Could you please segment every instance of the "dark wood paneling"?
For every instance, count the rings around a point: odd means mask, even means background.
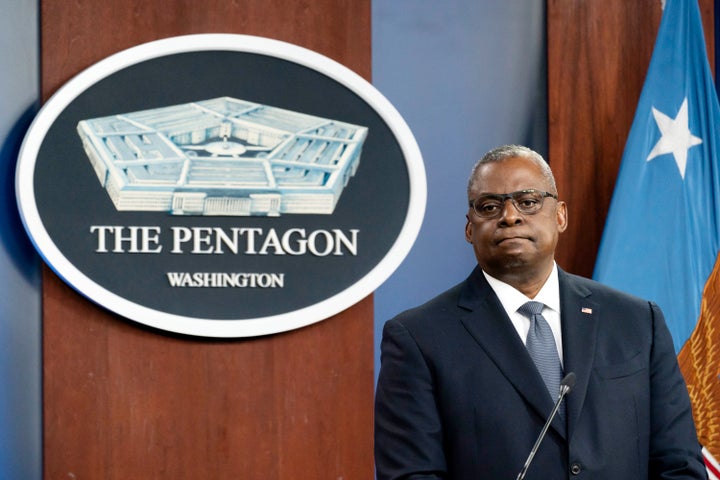
[[[157,0],[150,2],[142,0],[111,0],[99,2],[84,0],[69,1],[57,0],[41,0],[41,29],[42,95],[50,95],[77,73],[109,55],[141,43],[172,36],[199,33],[237,33],[262,36],[290,42],[314,50],[342,63],[369,80],[371,71],[370,0],[208,0],[200,2],[191,0]]]
[[[372,478],[373,317],[372,296],[332,318],[298,330],[266,337],[219,341],[170,335],[143,327],[119,317],[84,299],[45,267],[43,275],[43,326],[44,478],[126,479],[131,478],[214,479]],[[336,60],[370,79],[370,0],[267,1],[263,0],[194,2],[185,0],[152,2],[117,0],[102,2],[41,0],[42,96],[46,99],[75,74],[108,55],[146,41],[189,33],[244,33],[280,39],[310,48]]]
[[[44,276],[44,348],[45,478],[130,478],[217,479],[372,478],[372,344],[368,331],[372,316],[372,299],[366,300],[329,320],[287,333],[238,341],[203,341],[166,335],[148,330],[114,316],[84,300],[47,269]]]
[[[555,173],[561,197],[567,201],[569,209],[569,228],[561,239],[556,259],[562,267],[574,273],[591,277],[622,155],[650,60],[662,13],[660,0],[548,0],[548,57],[549,161]],[[713,39],[713,0],[700,0],[706,39]],[[714,46],[712,41],[708,42],[709,56],[713,58]]]

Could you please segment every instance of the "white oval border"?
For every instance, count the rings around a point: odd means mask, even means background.
[[[15,181],[17,201],[24,226],[36,248],[44,260],[63,280],[89,299],[122,316],[139,323],[166,331],[195,336],[225,338],[259,336],[292,330],[324,320],[354,305],[369,295],[391,275],[408,254],[419,233],[426,207],[427,189],[424,165],[419,147],[407,124],[388,100],[367,81],[340,63],[308,49],[284,42],[255,36],[228,34],[200,34],[168,38],[139,45],[109,56],[80,73],[59,89],[42,107],[29,128],[20,150]],[[410,195],[408,209],[403,226],[393,245],[380,262],[362,278],[343,291],[313,305],[282,314],[243,320],[218,320],[169,314],[134,303],[96,284],[64,257],[44,228],[35,201],[33,180],[36,160],[41,145],[49,129],[57,118],[71,102],[92,85],[116,72],[140,62],[171,54],[210,50],[234,51],[266,55],[306,66],[341,83],[369,104],[391,129],[405,157],[409,177]]]

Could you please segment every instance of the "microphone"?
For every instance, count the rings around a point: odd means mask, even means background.
[[[574,373],[570,371],[562,380],[560,386],[560,392],[553,409],[544,426],[540,434],[531,450],[529,455],[522,469],[515,480],[523,480],[530,465],[538,449],[548,430],[551,423],[558,411],[561,403],[565,396],[571,391],[574,386],[576,381],[576,377]]]

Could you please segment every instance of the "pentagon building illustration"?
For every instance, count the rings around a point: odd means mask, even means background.
[[[358,169],[362,146],[369,130],[364,127],[228,97],[223,97],[190,103],[79,121],[77,128],[85,150],[102,185],[119,211],[166,211],[176,215],[272,216],[284,214],[331,214],[349,180]]]

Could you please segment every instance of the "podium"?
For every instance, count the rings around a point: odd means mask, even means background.
[[[149,328],[125,319],[85,299],[44,266],[43,275],[43,453],[45,478],[146,478],[207,479],[372,478],[373,332],[373,308],[372,295],[333,317],[306,327],[269,336],[224,340],[177,335]],[[167,0],[162,2],[72,2],[45,0],[41,1],[41,88],[44,101],[76,74],[96,62],[120,50],[160,38],[197,33],[239,33],[279,39],[318,51],[370,79],[370,1],[341,2],[318,0],[308,2],[252,0],[237,2]]]

